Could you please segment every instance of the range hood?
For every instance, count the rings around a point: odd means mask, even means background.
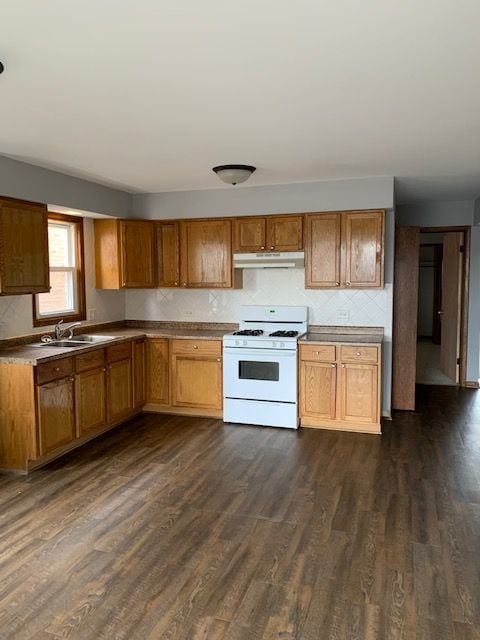
[[[304,267],[305,261],[304,256],[304,252],[264,252],[262,253],[244,253],[234,254],[234,268],[242,269],[283,268],[300,268]]]

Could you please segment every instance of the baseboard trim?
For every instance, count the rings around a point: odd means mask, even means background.
[[[480,384],[479,381],[465,381],[465,385],[464,383],[465,388],[474,389],[478,389],[480,388]]]

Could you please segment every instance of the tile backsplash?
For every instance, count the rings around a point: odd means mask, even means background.
[[[126,318],[134,320],[153,320],[237,322],[241,305],[253,304],[304,305],[309,306],[309,322],[319,325],[372,326],[384,327],[386,336],[390,334],[391,318],[392,285],[387,285],[383,290],[316,290],[304,289],[304,269],[258,269],[244,271],[243,288],[236,290],[195,290],[175,289],[131,290],[126,292]]]

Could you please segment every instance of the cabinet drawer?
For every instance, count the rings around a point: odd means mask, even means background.
[[[37,365],[37,384],[41,385],[42,384],[69,376],[73,373],[73,357],[68,357]]]
[[[81,372],[100,367],[104,364],[104,349],[99,349],[76,356],[75,361],[75,366],[76,372]]]
[[[356,362],[376,364],[378,361],[379,351],[377,347],[355,345],[341,346],[341,355],[340,357],[342,362]]]
[[[222,350],[222,342],[219,340],[195,340],[185,339],[181,340],[177,339],[178,340],[172,340],[172,354],[204,355],[221,356]]]
[[[132,343],[130,342],[120,344],[111,346],[107,348],[107,362],[110,363],[116,362],[132,357]]]
[[[300,347],[300,359],[303,360],[315,361],[334,362],[336,358],[336,347],[333,345],[305,345],[301,344]]]

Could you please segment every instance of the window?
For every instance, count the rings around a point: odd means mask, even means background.
[[[34,295],[33,300],[33,326],[43,326],[55,324],[61,319],[73,321],[85,320],[85,286],[83,244],[83,219],[79,218],[57,214],[49,214],[48,225],[50,288],[50,292]]]

